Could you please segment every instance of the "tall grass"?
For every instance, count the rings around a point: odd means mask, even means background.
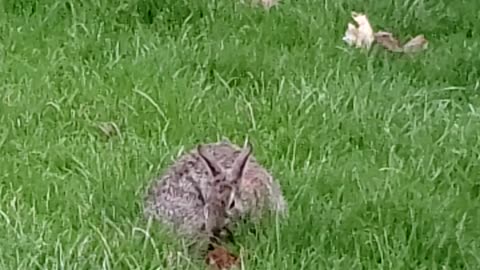
[[[180,150],[225,136],[240,144],[247,136],[254,144],[254,155],[278,177],[290,206],[289,219],[258,228],[255,233],[246,229],[236,232],[236,251],[243,250],[245,269],[478,269],[480,265],[480,187],[479,40],[479,1],[345,1],[283,1],[280,6],[267,12],[232,1],[204,0],[57,1],[2,1],[0,33],[0,269],[204,269],[202,262],[189,257],[174,238],[161,234],[158,224],[147,224],[142,218],[142,195],[150,180],[164,169]],[[430,41],[430,49],[413,57],[393,55],[377,49],[368,55],[348,48],[340,41],[352,10],[367,12],[374,27],[392,31],[404,39],[423,32]],[[98,131],[99,123],[114,122],[122,133],[108,138]]]

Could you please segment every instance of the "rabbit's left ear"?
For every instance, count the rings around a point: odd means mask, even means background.
[[[238,157],[237,157],[232,166],[231,174],[232,180],[231,178],[232,183],[237,185],[240,184],[242,178],[248,162],[248,160],[252,152],[252,147],[250,143],[247,143],[246,145]]]
[[[208,152],[204,145],[198,145],[197,149],[198,153],[201,158],[205,163],[210,171],[213,177],[216,177],[222,174],[223,172],[222,168],[219,166],[216,160],[213,156],[213,155]]]

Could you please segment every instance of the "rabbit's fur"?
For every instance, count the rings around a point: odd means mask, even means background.
[[[244,149],[226,140],[219,142],[201,145],[178,158],[176,162],[167,169],[162,176],[153,182],[148,191],[145,201],[144,213],[146,217],[156,219],[181,233],[191,236],[217,237],[233,223],[240,218],[248,218],[259,219],[267,211],[271,211],[281,214],[287,214],[287,204],[283,197],[280,187],[274,180],[271,174],[260,165],[251,154],[253,148],[248,143]]]

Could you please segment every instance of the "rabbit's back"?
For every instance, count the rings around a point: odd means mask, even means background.
[[[198,154],[192,151],[183,155],[175,162],[159,177],[153,181],[147,191],[144,206],[144,214],[146,218],[152,218],[170,226],[176,230],[189,235],[201,232],[204,227],[205,222],[203,212],[203,203],[199,193],[193,183],[198,183],[199,186],[203,186],[203,183],[208,181],[208,172],[201,160]]]

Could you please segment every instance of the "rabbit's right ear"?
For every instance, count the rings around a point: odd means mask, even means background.
[[[200,156],[203,160],[211,172],[214,177],[215,177],[223,173],[222,169],[218,164],[214,157],[208,152],[204,146],[200,144],[199,146],[198,144],[197,150]]]

